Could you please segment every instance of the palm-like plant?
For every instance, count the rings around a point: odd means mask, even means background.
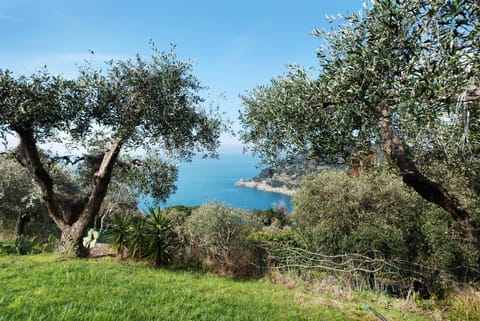
[[[131,220],[128,228],[127,245],[129,255],[136,258],[142,258],[146,257],[148,253],[146,250],[146,217],[136,217]]]
[[[146,217],[136,217],[132,218],[127,213],[117,214],[113,215],[114,225],[109,232],[108,240],[113,248],[117,251],[117,255],[122,259],[126,252],[131,256],[137,258],[147,258],[152,260],[155,266],[164,266],[170,263],[177,248],[178,240],[177,234],[174,230],[175,225],[174,220],[169,217],[167,211],[163,211],[159,208],[150,208]]]
[[[155,266],[164,266],[170,264],[174,255],[178,242],[177,234],[174,230],[174,221],[168,216],[168,212],[163,211],[159,208],[150,208],[148,213],[145,237],[145,250],[148,256],[153,262]]]
[[[127,212],[123,212],[119,213],[114,213],[113,218],[114,223],[112,228],[110,229],[107,237],[107,241],[109,242],[111,247],[117,252],[117,256],[122,260],[125,256],[126,252],[128,243],[129,226],[131,221],[130,217]]]

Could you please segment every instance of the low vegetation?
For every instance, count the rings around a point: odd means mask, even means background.
[[[68,259],[58,255],[34,255],[30,256],[0,256],[0,321],[54,320],[176,320],[317,320],[344,321],[373,320],[374,315],[363,307],[366,301],[391,320],[436,320],[414,305],[406,306],[403,301],[373,293],[369,294],[349,292],[312,293],[310,289],[301,287],[289,288],[285,278],[274,279],[278,284],[266,281],[249,281],[203,275],[185,271],[174,271],[148,268],[130,261],[121,264],[109,258],[84,260]]]
[[[441,209],[427,202],[405,186],[399,178],[384,169],[380,168],[364,172],[355,177],[350,177],[340,171],[326,171],[319,175],[306,180],[293,200],[294,210],[292,217],[294,224],[294,233],[302,248],[311,252],[332,256],[351,253],[361,254],[367,258],[377,260],[375,265],[369,266],[365,260],[362,264],[363,269],[368,267],[373,271],[369,276],[371,282],[385,280],[389,282],[408,282],[404,285],[407,289],[413,281],[418,281],[429,285],[430,290],[454,282],[477,282],[480,277],[479,249],[466,240],[461,238],[461,227]]]

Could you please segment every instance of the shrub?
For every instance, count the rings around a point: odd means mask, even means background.
[[[471,288],[461,290],[457,290],[454,296],[452,296],[448,305],[448,314],[451,320],[460,320],[469,321],[480,320],[480,292],[476,291]]]
[[[260,229],[261,225],[260,221],[244,210],[230,208],[216,203],[212,203],[200,207],[192,212],[191,216],[185,221],[185,230],[188,236],[188,239],[193,252],[198,251],[198,260],[206,267],[210,270],[224,274],[230,274],[243,277],[253,275],[257,273],[258,258],[254,242],[247,238],[254,231]]]
[[[57,247],[59,242],[60,242],[59,238],[55,235],[54,234],[50,234],[46,239],[44,239],[42,245],[41,243],[41,248],[42,252],[54,252]]]
[[[294,233],[290,230],[283,230],[281,231],[275,232],[263,231],[253,232],[250,237],[255,241],[264,242],[276,247],[289,246],[294,247],[298,247],[299,245],[295,238]]]
[[[429,251],[420,258],[425,265],[435,267],[439,274],[439,279],[452,279],[458,282],[466,282],[471,281],[478,282],[480,279],[480,249],[464,239],[462,229],[457,223],[452,220],[450,214],[440,209],[431,206],[423,212],[424,220],[421,230]]]
[[[183,214],[182,216],[186,218],[186,217],[190,216],[193,211],[194,210],[198,208],[200,206],[191,206],[179,205],[175,205],[166,208],[163,210],[169,213],[169,215],[173,212],[181,213]]]
[[[146,249],[145,240],[145,233],[146,217],[135,217],[130,220],[128,227],[127,246],[127,251],[129,256],[136,258],[145,258],[147,254],[145,250]]]
[[[348,253],[356,253],[387,260],[397,271],[398,277],[425,277],[427,284],[454,278],[459,281],[478,279],[478,270],[479,258],[478,251],[461,237],[460,228],[447,213],[422,199],[404,185],[400,178],[379,168],[378,172],[365,172],[356,177],[349,177],[344,172],[330,170],[304,180],[299,191],[295,195],[292,202],[294,210],[292,216],[295,238],[307,250],[325,255],[340,255]]]
[[[342,171],[326,171],[316,177],[305,180],[293,199],[294,210],[292,217],[297,237],[307,249],[327,254],[352,253],[365,253],[373,250],[382,252],[385,257],[397,257],[406,258],[417,253],[422,244],[418,229],[420,225],[419,205],[420,199],[406,190],[401,181],[389,174],[382,172],[375,175],[364,174],[358,177],[350,178]]]
[[[274,225],[278,227],[278,228],[282,228],[286,226],[291,224],[290,218],[285,207],[280,207],[276,208],[270,208],[266,210],[261,210],[255,209],[252,211],[252,215],[260,220],[265,226],[269,226]]]
[[[284,186],[285,185],[284,182],[283,182],[279,180],[272,180],[270,183],[271,186],[275,188],[279,188]]]
[[[50,235],[46,238],[41,238],[36,236],[28,237],[24,235],[18,235],[15,239],[13,243],[15,247],[15,253],[18,255],[23,255],[36,254],[46,252],[53,252],[58,244],[59,240],[55,235]]]

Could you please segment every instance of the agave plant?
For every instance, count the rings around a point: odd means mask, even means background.
[[[128,232],[127,239],[127,246],[129,255],[136,258],[142,258],[146,257],[148,253],[146,250],[146,218],[142,217],[136,217],[131,220],[129,224],[127,234]]]
[[[147,222],[145,237],[145,250],[148,258],[152,260],[155,266],[163,266],[167,265],[171,262],[177,248],[178,240],[177,234],[174,230],[174,222],[168,215],[168,211],[163,211],[159,208],[150,208],[147,217],[146,224]]]
[[[125,256],[127,250],[129,230],[130,223],[131,219],[127,212],[120,213],[114,213],[113,218],[114,223],[112,228],[108,232],[107,240],[112,248],[117,252],[117,257],[123,259]]]

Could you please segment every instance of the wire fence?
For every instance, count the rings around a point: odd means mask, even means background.
[[[349,253],[337,255],[326,255],[309,251],[304,249],[288,245],[270,244],[268,242],[258,245],[265,253],[264,262],[267,270],[275,270],[285,273],[295,274],[305,278],[314,278],[325,272],[335,277],[336,281],[351,288],[362,290],[367,288],[384,292],[400,297],[408,297],[414,292],[419,292],[422,297],[426,298],[430,296],[429,290],[438,284],[451,285],[457,284],[457,279],[430,266],[393,258],[385,258],[381,252],[373,251],[363,254]],[[480,276],[480,271],[467,267],[461,267],[467,274]]]

